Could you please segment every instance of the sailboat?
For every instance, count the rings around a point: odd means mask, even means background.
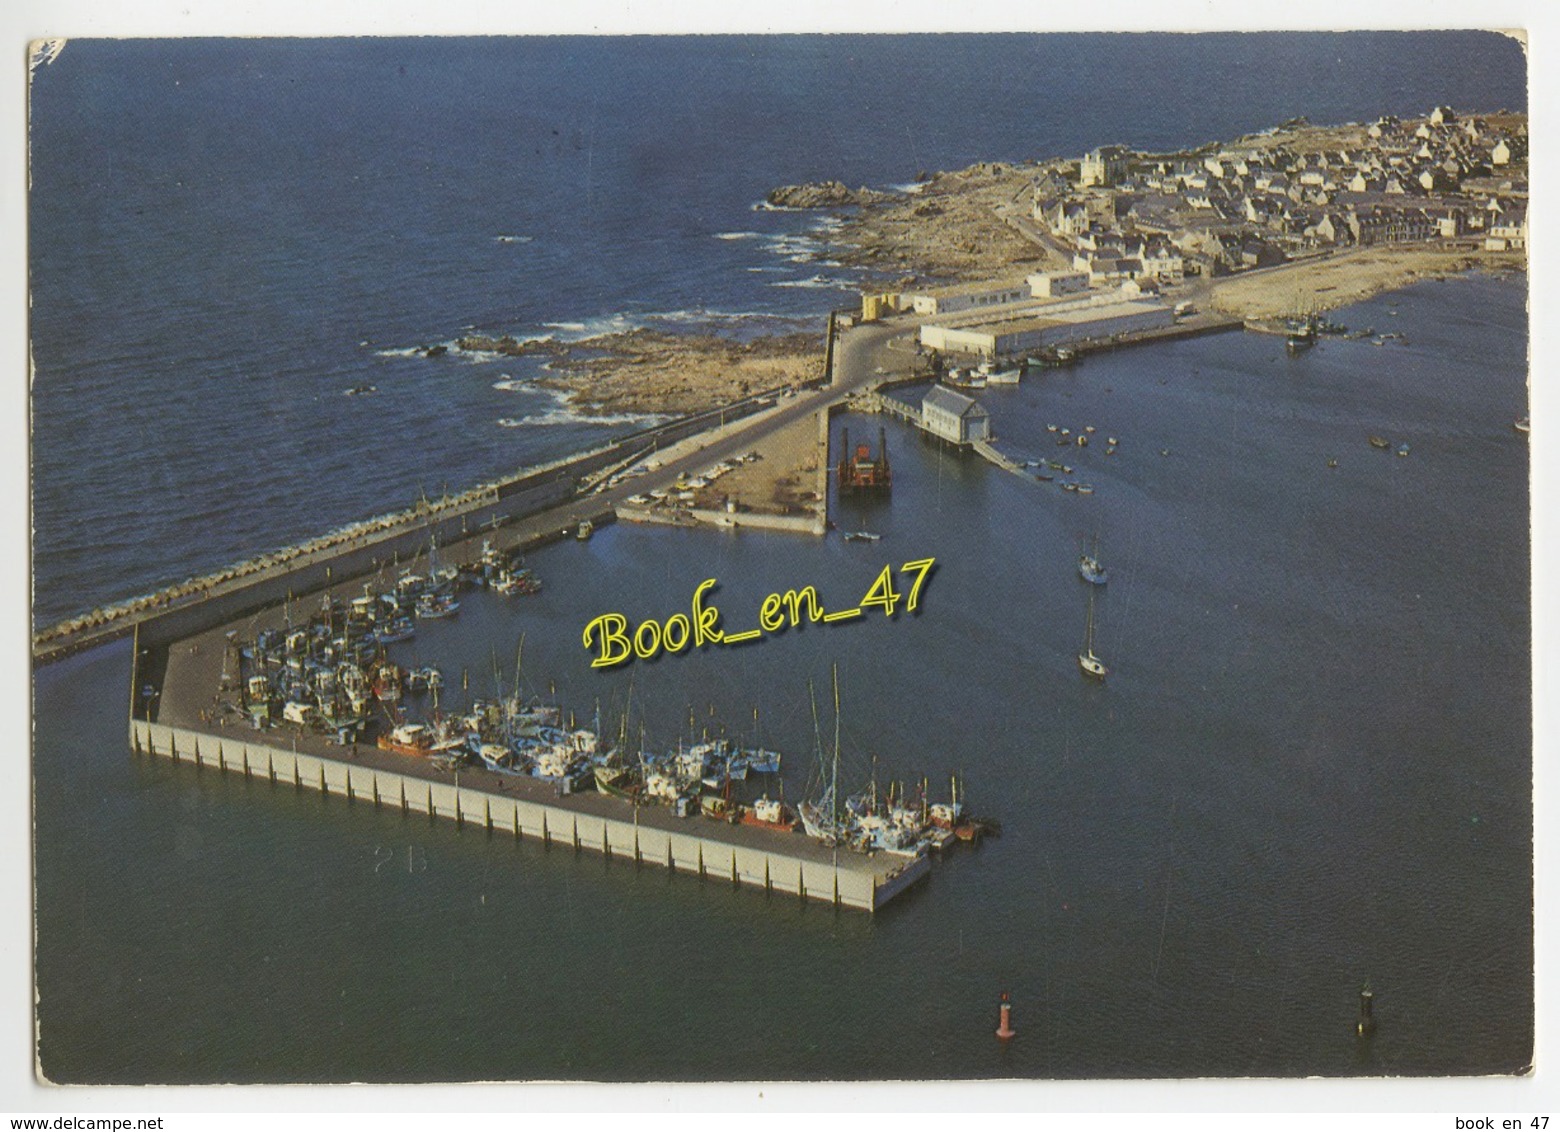
[[[1093,652],[1094,636],[1094,597],[1092,589],[1089,596],[1085,650],[1077,655],[1080,669],[1085,676],[1102,681],[1109,674],[1109,670]]]
[[[1079,568],[1080,576],[1086,581],[1096,585],[1105,585],[1108,580],[1108,573],[1098,557],[1098,539],[1096,535],[1092,553],[1082,555],[1079,560]]]
[[[803,801],[797,807],[806,834],[833,847],[846,841],[846,822],[841,814],[838,796],[838,782],[840,743],[840,726],[838,676],[836,667],[833,674],[835,705],[835,738],[831,772],[827,788],[819,799]],[[809,686],[818,752],[821,763],[822,743],[817,714],[816,700]]]

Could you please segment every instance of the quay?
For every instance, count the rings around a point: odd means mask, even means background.
[[[442,771],[428,758],[387,751],[369,743],[346,744],[284,723],[258,731],[246,720],[211,711],[229,655],[229,634],[246,626],[244,621],[221,624],[193,637],[162,645],[150,644],[134,631],[128,744],[136,756],[154,756],[237,775],[273,788],[309,789],[357,803],[471,825],[493,834],[535,839],[548,846],[594,852],[638,866],[656,866],[697,877],[873,913],[929,875],[930,858],[827,846],[798,832],[767,829],[696,816],[679,818],[666,806],[632,804],[591,790],[564,795],[556,785],[528,776],[502,774],[478,766]],[[264,620],[281,624],[280,611],[274,609]]]

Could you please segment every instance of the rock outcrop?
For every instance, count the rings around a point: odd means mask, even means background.
[[[808,209],[870,204],[892,199],[894,195],[864,187],[852,190],[839,181],[781,186],[771,190],[766,199],[769,204],[778,207]]]

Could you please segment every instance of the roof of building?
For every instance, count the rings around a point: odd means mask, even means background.
[[[999,336],[1023,333],[1069,324],[1074,325],[1138,314],[1169,310],[1162,302],[1146,300],[1127,300],[1066,310],[1058,310],[1041,317],[1031,307],[1027,317],[1019,317],[962,323],[956,327],[946,324],[947,328],[970,333],[984,333]]]
[[[930,389],[923,398],[923,406],[929,404],[958,417],[987,415],[985,410],[979,406],[975,400],[939,384]]]

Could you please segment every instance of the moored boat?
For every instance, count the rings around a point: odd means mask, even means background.
[[[395,727],[388,733],[378,737],[377,746],[381,749],[401,754],[417,756],[425,756],[431,754],[433,743],[433,732],[425,725],[418,722]]]
[[[1089,598],[1088,613],[1086,625],[1086,640],[1084,650],[1078,654],[1078,663],[1081,671],[1085,676],[1098,680],[1104,680],[1110,671],[1095,654],[1093,649],[1094,637],[1094,601],[1093,592],[1091,588]]]
[[[1086,581],[1094,585],[1105,585],[1108,581],[1108,571],[1097,558],[1097,546],[1095,552],[1091,554],[1085,554],[1080,557],[1078,565],[1080,576]]]
[[[791,831],[795,829],[798,820],[781,800],[771,800],[766,794],[744,809],[741,818],[741,824],[786,831]]]

